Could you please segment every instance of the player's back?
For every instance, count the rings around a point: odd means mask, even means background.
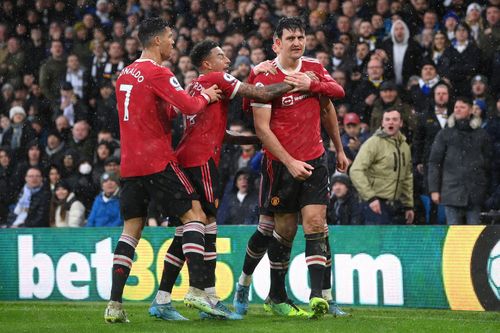
[[[207,74],[202,75],[193,81],[188,88],[188,93],[193,96],[198,96],[203,88],[208,88],[215,84],[223,91],[223,98],[217,102],[210,104],[201,112],[195,115],[189,116],[184,116],[186,129],[183,136],[176,150],[176,155],[180,164],[185,168],[204,165],[211,157],[218,166],[222,144],[225,134],[229,101],[236,95],[241,82],[229,74],[221,72],[212,72]]]
[[[270,108],[272,109],[270,128],[283,146],[294,158],[305,161],[314,159],[320,156],[324,151],[320,129],[320,109],[319,96],[308,92],[295,92],[293,93],[286,93],[268,103],[259,103],[253,102],[251,106]],[[294,72],[284,70],[276,58],[273,63],[277,68],[277,74],[259,74],[254,80],[255,85],[268,85],[285,81],[285,76]],[[314,59],[302,57],[299,66],[295,72],[301,72],[314,71],[318,76],[322,74],[323,67]],[[276,159],[272,154],[266,152],[271,159]]]
[[[166,80],[172,85],[182,89],[176,78],[167,68],[163,67],[148,59],[140,59],[123,69],[116,83],[116,94],[121,136],[121,173],[122,177],[142,176],[163,171],[169,162],[176,159],[171,145],[171,126],[166,113],[167,103],[160,99],[158,95],[158,88],[159,82]]]

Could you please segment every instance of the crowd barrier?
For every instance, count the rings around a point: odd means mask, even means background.
[[[330,226],[330,242],[332,250],[332,288],[334,297],[339,304],[484,311],[489,310],[500,310],[500,226]],[[113,251],[121,232],[121,228],[53,228],[41,229],[0,229],[0,247],[2,251],[0,258],[0,301],[23,300],[95,301],[107,300],[110,294]],[[153,298],[161,276],[164,256],[173,236],[174,229],[146,227],[137,248],[135,261],[124,294],[125,301],[149,301]],[[220,226],[217,242],[218,261],[216,272],[218,296],[229,303],[232,299],[243,262],[247,241],[255,230],[255,226]],[[310,290],[304,256],[305,242],[300,229],[293,247],[287,282],[289,296],[297,302],[307,302]],[[252,302],[261,303],[267,295],[269,287],[269,260],[265,257],[255,271],[250,297]],[[172,295],[174,300],[181,300],[188,286],[188,272],[185,266],[178,279]]]

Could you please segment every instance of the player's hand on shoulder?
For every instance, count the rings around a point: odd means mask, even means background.
[[[306,73],[300,72],[298,72],[291,75],[286,76],[284,82],[294,87],[294,89],[290,92],[303,91],[309,91],[311,83],[311,79]]]
[[[212,85],[210,88],[204,89],[200,92],[203,94],[207,95],[209,98],[211,103],[215,102],[221,99],[222,97],[222,90],[217,87],[219,86],[215,85]]]
[[[292,161],[286,164],[286,166],[288,170],[293,177],[294,179],[302,181],[306,180],[307,178],[311,176],[314,169],[311,165],[305,162],[298,160],[293,159]]]
[[[270,60],[268,60],[260,63],[252,69],[255,75],[257,75],[261,73],[268,74],[268,73],[274,75],[278,72],[277,71],[275,67]]]

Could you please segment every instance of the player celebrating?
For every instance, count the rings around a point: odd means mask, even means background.
[[[151,18],[143,21],[139,29],[139,38],[144,48],[140,59],[122,70],[116,84],[118,109],[120,123],[122,160],[121,165],[121,173],[123,184],[121,195],[121,211],[125,221],[122,234],[115,249],[113,262],[111,299],[105,311],[105,322],[128,322],[126,314],[122,307],[122,296],[124,287],[132,266],[135,249],[139,241],[149,203],[164,215],[177,216],[184,225],[182,244],[184,255],[188,260],[188,267],[190,274],[190,288],[184,299],[186,304],[215,315],[224,315],[219,310],[212,308],[204,289],[203,269],[206,218],[192,185],[178,166],[171,144],[170,124],[167,120],[167,107],[171,105],[186,113],[193,114],[205,108],[208,103],[218,101],[221,91],[215,86],[202,90],[198,96],[191,97],[184,91],[171,71],[159,64],[169,58],[173,45],[172,32],[166,21],[160,18]]]
[[[271,100],[292,89],[291,85],[282,82],[264,87],[259,87],[241,82],[226,72],[231,63],[219,46],[212,41],[207,40],[199,43],[194,47],[191,53],[192,63],[200,70],[201,76],[192,82],[188,88],[189,93],[194,96],[198,96],[202,90],[215,84],[222,90],[223,98],[216,103],[209,105],[204,111],[192,116],[185,116],[186,130],[176,152],[178,160],[200,195],[203,209],[208,217],[209,222],[205,227],[205,249],[206,283],[205,290],[215,304],[216,308],[224,312],[228,319],[241,319],[241,316],[232,312],[221,302],[216,297],[215,291],[216,241],[217,228],[215,219],[219,195],[218,166],[220,158],[221,147],[224,139],[229,102],[237,94],[245,97],[267,101]],[[182,241],[181,237],[182,227],[178,227],[172,243],[165,257],[163,274],[157,295],[150,309],[150,314],[166,320],[181,320],[185,319],[171,306],[171,294],[173,286],[185,260],[182,251]],[[243,136],[238,139],[240,144],[253,143],[241,141],[250,139]],[[208,316],[202,312],[202,318]]]
[[[342,98],[344,94],[343,90],[317,61],[303,57],[305,37],[303,23],[297,18],[284,18],[279,22],[276,32],[276,44],[280,49],[280,53],[274,62],[279,70],[276,75],[260,75],[255,78],[256,85],[266,85],[277,82],[286,82],[292,84],[300,91],[311,91],[312,93],[295,92],[286,94],[268,104],[252,103],[257,134],[266,148],[266,156],[263,162],[262,197],[264,208],[275,214],[275,222],[273,236],[269,242],[268,253],[271,266],[271,285],[269,297],[269,304],[274,313],[287,316],[298,315],[296,310],[288,301],[285,288],[285,281],[298,212],[302,214],[306,245],[306,261],[308,265],[311,284],[310,306],[315,316],[320,316],[328,311],[328,302],[322,298],[323,280],[328,254],[325,229],[328,186],[328,172],[320,132],[320,95]],[[304,72],[312,71],[319,76],[320,81],[311,81]],[[337,135],[331,126],[326,127],[331,137],[335,140]],[[333,119],[334,111],[327,114],[327,120]],[[270,225],[265,226],[271,230]]]

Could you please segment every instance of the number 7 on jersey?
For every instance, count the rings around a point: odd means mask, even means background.
[[[124,104],[124,121],[128,121],[129,119],[129,112],[128,108],[130,100],[131,90],[132,92],[133,85],[127,84],[121,84],[119,89],[120,91],[124,91],[126,92]]]

